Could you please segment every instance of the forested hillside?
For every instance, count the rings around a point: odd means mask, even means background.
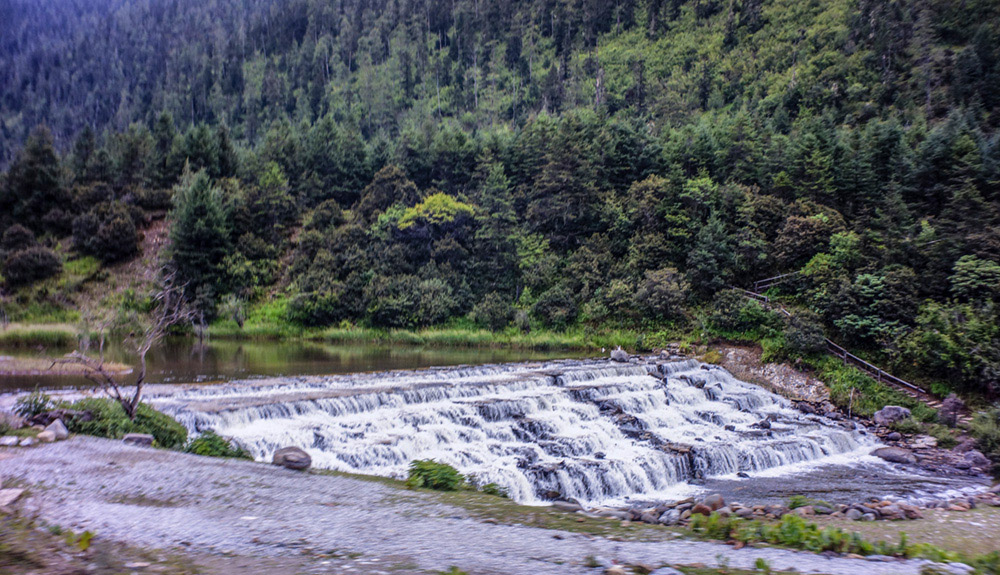
[[[108,266],[136,257],[139,236],[153,218],[168,215],[172,243],[166,254],[206,318],[241,318],[256,309],[301,327],[352,324],[399,328],[472,321],[494,330],[684,326],[704,332],[764,340],[784,353],[808,353],[822,344],[822,331],[921,380],[993,394],[1000,390],[1000,4],[992,0],[539,0],[527,1],[305,0],[0,0],[0,202],[5,309],[12,319],[32,320],[33,310],[76,306],[66,275],[88,256]],[[801,313],[789,324],[727,289],[791,271],[798,274],[778,288]],[[142,304],[129,300],[105,302],[120,308]]]

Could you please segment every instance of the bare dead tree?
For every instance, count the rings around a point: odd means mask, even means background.
[[[184,287],[176,285],[174,273],[170,272],[163,275],[157,290],[153,295],[153,310],[139,333],[132,332],[124,339],[127,346],[134,347],[139,363],[138,368],[131,383],[133,389],[131,393],[116,379],[115,374],[106,367],[104,355],[105,331],[111,322],[106,321],[99,324],[99,335],[98,354],[95,358],[84,351],[77,350],[53,362],[53,367],[57,364],[74,364],[82,367],[86,378],[93,382],[103,391],[120,404],[130,419],[134,418],[140,403],[147,370],[146,355],[164,337],[171,326],[189,322],[196,316],[194,310],[187,306],[184,296]]]

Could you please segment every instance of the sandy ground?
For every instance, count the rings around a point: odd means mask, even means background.
[[[296,472],[260,463],[200,457],[169,451],[127,446],[119,442],[88,437],[74,437],[66,441],[30,449],[0,449],[0,474],[31,487],[24,510],[69,529],[95,531],[98,537],[191,557],[210,573],[244,572],[251,565],[260,573],[430,573],[454,566],[478,575],[592,573],[600,572],[586,566],[588,556],[627,563],[728,565],[734,568],[752,568],[757,558],[764,558],[776,570],[794,568],[803,573],[898,575],[918,574],[920,563],[911,561],[874,562],[775,549],[735,548],[716,543],[684,540],[648,541],[619,541],[583,534],[496,523],[442,502],[438,493],[406,491],[380,482],[347,477]]]

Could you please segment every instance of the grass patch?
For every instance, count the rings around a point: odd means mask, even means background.
[[[78,331],[70,325],[64,324],[38,325],[13,324],[6,329],[0,331],[0,348],[29,348],[44,347],[71,348],[77,345]]]
[[[921,422],[931,422],[936,419],[937,411],[922,402],[870,377],[859,370],[843,363],[834,357],[821,357],[810,362],[816,367],[818,378],[825,383],[830,390],[831,401],[840,408],[855,415],[869,417],[886,405],[897,405],[910,409],[914,420]]]
[[[227,439],[218,435],[212,430],[208,430],[197,437],[192,439],[184,446],[183,451],[187,453],[204,456],[243,459],[252,459],[252,457],[246,450]]]
[[[166,448],[177,448],[184,444],[187,437],[187,429],[171,417],[156,410],[144,403],[140,404],[134,420],[130,420],[119,403],[109,398],[86,398],[65,406],[70,409],[90,412],[93,416],[92,421],[83,421],[79,418],[71,418],[65,422],[70,432],[114,439],[120,439],[127,433],[143,433],[152,435],[157,445]]]

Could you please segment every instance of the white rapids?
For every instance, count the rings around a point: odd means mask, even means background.
[[[174,416],[195,433],[210,429],[237,440],[259,460],[268,460],[277,448],[293,445],[307,450],[318,468],[403,478],[411,460],[430,459],[451,464],[480,483],[497,483],[519,502],[536,504],[555,497],[575,499],[585,504],[617,502],[629,497],[651,499],[692,490],[691,482],[706,477],[759,472],[826,460],[859,457],[876,442],[851,428],[795,410],[788,400],[739,380],[721,368],[690,360],[620,364],[597,360],[448,368],[339,376],[267,379],[183,389],[151,400],[158,408]]]

